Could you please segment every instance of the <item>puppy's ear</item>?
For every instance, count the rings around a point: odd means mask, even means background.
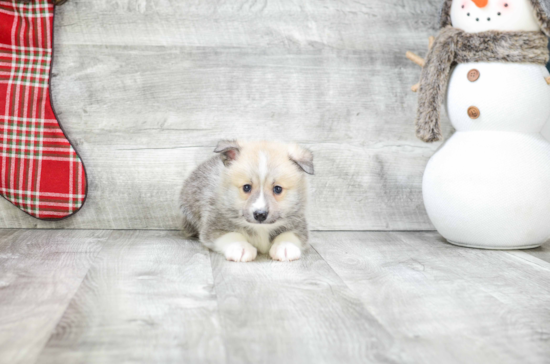
[[[306,173],[312,175],[314,174],[313,153],[309,150],[302,147],[296,144],[289,145],[289,156],[291,160],[295,163]]]
[[[240,153],[240,147],[238,141],[234,140],[220,140],[214,152],[216,153],[220,153],[223,162],[226,166],[230,165],[233,161],[237,159]]]

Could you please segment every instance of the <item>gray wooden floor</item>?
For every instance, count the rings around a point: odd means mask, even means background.
[[[0,362],[7,363],[422,363],[548,363],[550,356],[550,246],[527,252],[499,252],[464,249],[445,244],[434,232],[317,232],[312,235],[312,248],[299,262],[276,263],[263,256],[251,264],[228,263],[220,256],[209,252],[196,242],[183,240],[177,231],[80,231],[0,230]]]

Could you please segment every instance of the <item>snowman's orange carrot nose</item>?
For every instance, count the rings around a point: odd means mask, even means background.
[[[472,0],[476,5],[477,7],[482,8],[483,8],[488,5],[488,1],[490,0]]]

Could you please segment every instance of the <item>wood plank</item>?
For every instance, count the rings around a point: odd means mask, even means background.
[[[364,304],[398,341],[416,362],[429,363],[546,363],[550,355],[548,328],[550,324],[550,270],[547,263],[533,264],[511,252],[488,251],[460,248],[447,244],[436,232],[402,233],[373,232],[369,233],[314,233],[313,246],[354,292],[360,296]]]
[[[310,178],[312,195],[309,212],[311,228],[315,230],[361,230],[412,229],[431,228],[422,201],[420,185],[423,165],[414,148],[402,147],[375,148],[347,147],[336,144],[322,147],[313,144],[309,147],[317,154],[316,175]],[[22,213],[6,201],[0,200],[0,226],[37,226],[42,228],[133,229],[178,229],[180,221],[178,195],[186,175],[203,160],[211,156],[215,144],[212,140],[212,147],[175,147],[169,150],[149,148],[141,150],[121,150],[114,146],[97,147],[94,154],[87,159],[92,178],[89,195],[85,208],[72,218],[57,223],[38,221]],[[150,136],[152,140],[159,140],[163,137]]]
[[[228,363],[405,363],[405,353],[400,351],[393,338],[379,322],[365,309],[357,298],[319,255],[311,249],[298,261],[290,263],[273,262],[266,256],[260,256],[254,263],[240,264],[228,262],[219,254],[211,253],[216,290],[226,346]]]
[[[98,231],[22,231],[0,230],[0,363],[35,363],[38,356],[82,281],[94,259],[99,253],[110,232]]]
[[[441,0],[388,0],[384,1],[376,0],[339,1],[335,0],[263,0],[259,1],[241,0],[232,1],[168,0],[97,0],[92,2],[84,0],[73,0],[57,10],[57,25],[64,30],[61,40],[68,44],[119,45],[184,46],[219,48],[225,47],[318,48],[326,46],[336,49],[396,48],[400,42],[422,45],[422,50],[427,50],[427,37],[420,38],[415,35],[436,28]],[[383,36],[388,43],[380,42]]]
[[[133,231],[120,231],[113,233],[101,255],[89,272],[39,358],[39,363],[105,363],[138,362],[142,363],[223,362],[225,356],[217,312],[217,306],[208,251],[196,242],[184,241],[177,232]]]
[[[312,1],[276,0],[217,2],[190,0],[157,0],[145,1],[109,0],[85,1],[73,0],[58,9],[54,74],[52,82],[54,103],[64,127],[82,155],[90,177],[90,197],[83,211],[74,218],[56,224],[37,222],[0,200],[0,227],[31,228],[176,229],[180,220],[176,201],[184,175],[209,155],[217,140],[224,138],[265,138],[300,142],[316,152],[318,175],[312,179],[314,194],[311,221],[312,228],[322,230],[402,230],[433,229],[422,204],[421,179],[425,164],[439,145],[425,145],[415,138],[413,127],[417,96],[408,90],[417,81],[421,70],[405,58],[406,49],[422,54],[427,50],[427,37],[433,34],[440,0],[365,0],[349,2],[334,0]],[[453,132],[445,121],[445,134]]]
[[[537,258],[547,262],[550,262],[550,243],[548,243],[539,248],[525,251],[525,253],[529,254]]]

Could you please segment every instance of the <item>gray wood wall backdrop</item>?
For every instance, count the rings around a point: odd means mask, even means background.
[[[74,0],[57,9],[55,66],[52,83],[55,107],[62,124],[84,159],[89,175],[89,198],[83,210],[73,218],[57,223],[41,222],[27,216],[2,199],[0,203],[0,227],[135,229],[175,229],[179,224],[177,197],[182,180],[198,163],[210,156],[219,138],[277,139],[297,141],[315,151],[317,175],[312,180],[311,227],[317,230],[402,230],[433,229],[422,204],[421,181],[425,165],[439,145],[426,145],[415,138],[412,127],[417,96],[408,90],[419,79],[420,69],[404,58],[406,49],[425,54],[428,36],[434,34],[440,0]],[[452,133],[446,122],[446,135]]]

